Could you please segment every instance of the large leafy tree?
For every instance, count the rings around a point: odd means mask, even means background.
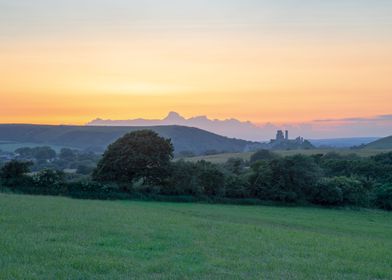
[[[147,183],[152,183],[154,184],[161,183],[168,173],[174,149],[170,139],[165,139],[161,137],[156,133],[150,130],[141,130],[126,134],[108,147],[102,158],[99,162],[93,174],[94,179],[98,181],[109,181],[123,183],[128,183],[137,180],[142,179]]]

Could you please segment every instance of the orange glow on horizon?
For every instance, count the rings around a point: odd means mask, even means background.
[[[0,98],[1,102],[0,123],[84,124],[94,118],[127,119],[142,117],[147,118],[162,118],[169,111],[177,111],[187,117],[202,115],[222,119],[233,117],[242,120],[249,120],[256,123],[269,122],[300,122],[323,118],[339,118],[368,115],[389,114],[392,101],[392,86],[390,75],[392,71],[392,42],[383,44],[367,42],[332,41],[328,44],[311,40],[287,41],[282,40],[278,43],[267,38],[260,40],[244,34],[241,38],[204,36],[200,37],[190,36],[180,40],[175,36],[153,38],[141,36],[132,39],[84,40],[62,40],[38,39],[30,41],[28,45],[23,41],[13,40],[0,44]]]

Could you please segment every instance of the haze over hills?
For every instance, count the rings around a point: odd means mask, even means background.
[[[145,126],[168,125],[179,125],[199,128],[205,130],[221,135],[234,138],[244,139],[252,141],[268,141],[274,138],[278,129],[285,129],[289,130],[291,139],[301,136],[307,139],[318,139],[311,142],[317,146],[330,145],[336,147],[347,147],[369,143],[379,138],[392,134],[392,115],[385,115],[368,118],[330,119],[316,120],[306,123],[277,125],[269,123],[258,125],[248,121],[240,121],[234,118],[222,120],[215,119],[211,119],[206,116],[199,116],[186,118],[175,112],[170,112],[164,119],[150,119],[110,120],[96,119],[88,123],[88,125],[95,126]]]
[[[183,126],[194,127],[212,132],[221,135],[234,138],[246,139],[256,141],[267,140],[269,137],[254,124],[250,122],[244,122],[234,119],[219,120],[217,119],[210,119],[206,116],[197,116],[186,119],[177,112],[170,112],[164,119],[145,119],[141,118],[130,120],[110,120],[96,119],[88,123],[87,125],[96,126],[146,126],[169,125],[179,125]],[[272,128],[271,132],[272,134],[276,132],[272,132],[276,128]]]
[[[34,143],[42,145],[52,145],[63,146],[80,149],[86,149],[94,151],[101,152],[111,143],[126,133],[129,132],[142,129],[150,129],[156,132],[163,137],[172,139],[176,154],[185,151],[200,154],[210,151],[225,152],[243,152],[256,143],[248,141],[236,139],[232,139],[208,132],[200,129],[180,126],[150,126],[116,127],[72,126],[33,125],[25,124],[21,125],[13,124],[0,124],[0,141],[14,141],[18,143]]]

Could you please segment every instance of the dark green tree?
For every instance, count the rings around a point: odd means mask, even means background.
[[[196,170],[198,177],[198,181],[203,193],[208,196],[220,196],[224,195],[225,179],[225,175],[218,166],[210,162],[204,161],[200,161],[196,163]]]
[[[0,170],[0,177],[4,185],[8,187],[18,187],[27,185],[31,182],[30,177],[25,174],[30,171],[29,169],[32,164],[31,162],[26,162],[14,160],[5,164]]]
[[[379,187],[376,192],[376,206],[378,206],[380,208],[387,210],[392,210],[392,184],[386,184]]]
[[[30,167],[32,163],[30,162],[20,161],[14,160],[7,163],[1,168],[0,173],[0,178],[4,180],[13,179],[24,176],[25,174],[29,172],[29,167]]]
[[[150,130],[141,130],[126,134],[108,147],[93,174],[93,178],[98,181],[109,181],[123,183],[130,183],[135,180],[143,179],[147,184],[160,184],[167,176],[169,172],[171,159],[172,159],[174,150],[170,139],[165,139],[161,137],[156,133]]]
[[[243,159],[239,158],[229,158],[224,165],[225,170],[236,175],[238,175],[242,173],[245,167],[245,163]]]
[[[25,158],[29,158],[33,157],[33,149],[29,147],[22,147],[17,149],[16,148],[15,153],[16,153],[20,155],[21,157]]]
[[[76,160],[77,154],[71,149],[67,148],[63,148],[60,150],[59,157],[60,159],[66,161],[72,161]]]
[[[56,151],[51,148],[47,146],[43,146],[45,147],[36,147],[32,149],[33,156],[36,160],[41,161],[50,160],[55,158],[56,156]]]
[[[202,190],[199,181],[196,163],[186,161],[182,160],[179,160],[172,163],[171,166],[170,176],[168,179],[167,183],[163,186],[162,191],[163,194],[172,195],[193,195],[198,196],[202,194]]]
[[[61,193],[63,187],[65,182],[65,174],[61,171],[49,169],[44,169],[37,173],[33,178],[36,187],[37,187],[42,191],[44,191],[44,193],[50,193],[57,194]]]

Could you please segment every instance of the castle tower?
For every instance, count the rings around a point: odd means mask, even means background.
[[[282,130],[278,130],[276,136],[276,141],[283,141],[284,139],[284,135]]]
[[[288,130],[285,130],[285,140],[289,140]]]

